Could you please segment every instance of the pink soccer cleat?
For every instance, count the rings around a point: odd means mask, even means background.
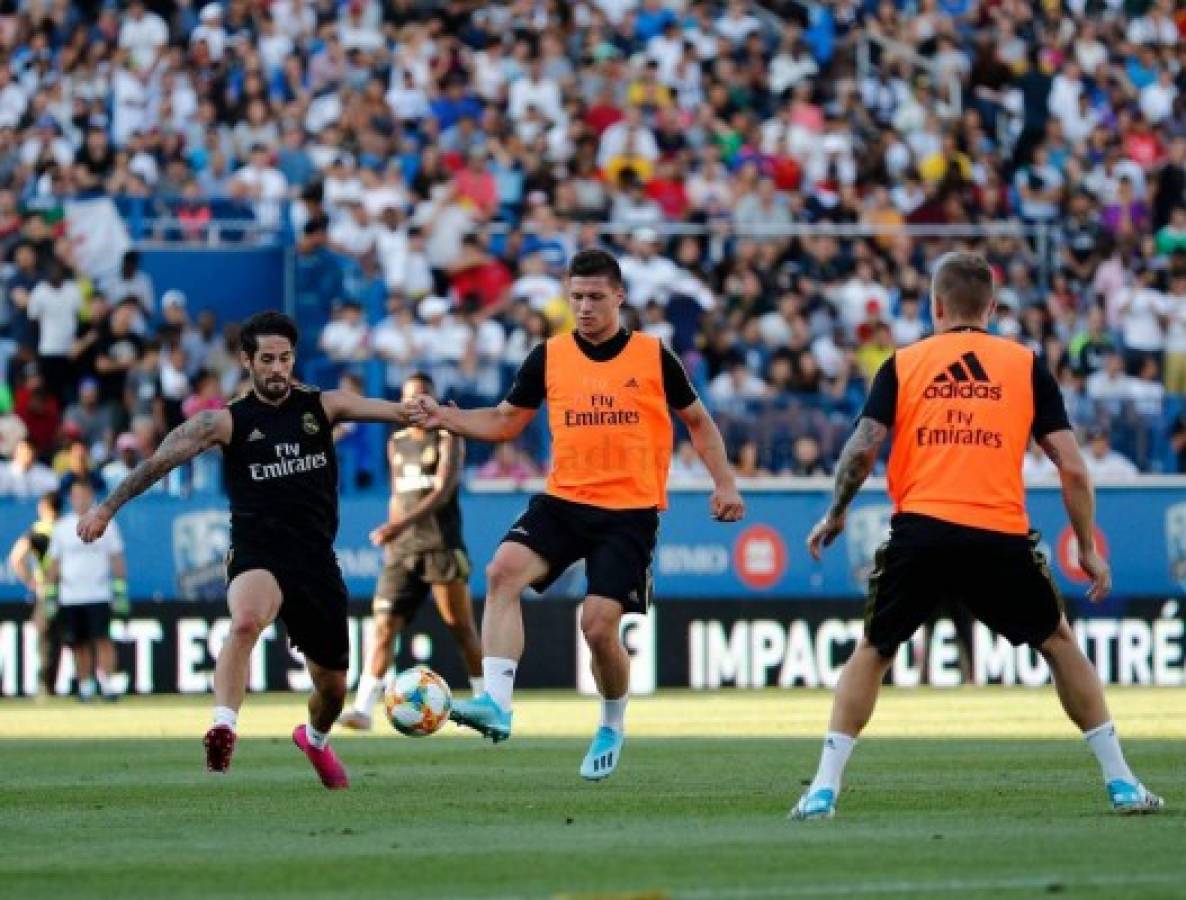
[[[295,727],[292,736],[294,743],[304,752],[316,771],[323,785],[330,790],[349,788],[349,780],[346,770],[330,746],[320,750],[310,745],[303,724]]]
[[[206,763],[207,771],[214,773],[224,774],[228,772],[236,741],[236,734],[231,728],[225,725],[217,725],[208,730],[203,741],[206,752]]]

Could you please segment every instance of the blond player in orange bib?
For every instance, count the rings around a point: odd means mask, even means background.
[[[412,421],[421,428],[443,428],[461,436],[485,441],[508,441],[520,434],[546,399],[554,455],[546,486],[508,531],[487,569],[487,593],[482,626],[484,695],[455,705],[451,718],[498,742],[510,738],[514,677],[525,646],[520,597],[527,585],[542,591],[576,561],[585,561],[588,585],[580,626],[591,651],[592,671],[602,698],[602,720],[579,772],[588,780],[601,780],[614,772],[621,755],[630,661],[620,641],[619,628],[623,612],[647,612],[651,593],[651,558],[655,547],[660,510],[667,508],[666,483],[674,439],[669,407],[681,418],[714,483],[709,514],[723,523],[741,520],[744,510],[718,429],[694,391],[678,359],[655,338],[623,329],[619,314],[626,297],[619,264],[609,253],[589,249],[575,255],[567,273],[566,290],[576,322],[575,332],[550,339],[526,358],[506,399],[496,407],[470,410],[439,406],[427,395],[417,399]]]
[[[858,423],[839,460],[833,505],[807,538],[809,552],[816,558],[843,531],[847,507],[868,475],[887,436],[893,432],[887,486],[894,505],[890,538],[877,552],[870,577],[864,636],[842,671],[816,777],[790,814],[795,820],[829,819],[835,812],[842,772],[858,735],[872,715],[879,688],[900,644],[912,636],[944,598],[961,601],[976,617],[1015,645],[1029,644],[1048,662],[1064,711],[1080,729],[1099,762],[1113,809],[1122,814],[1157,811],[1163,803],[1135,778],[1124,759],[1097,674],[1076,641],[1026,513],[1021,464],[1032,435],[1059,469],[1066,509],[1079,544],[1080,566],[1093,579],[1088,598],[1098,602],[1110,591],[1110,571],[1094,544],[1094,490],[1068,419],[1058,385],[1046,367],[1026,347],[986,333],[995,305],[992,273],[985,259],[973,253],[949,253],[936,262],[930,302],[937,335],[899,351],[877,373]]]

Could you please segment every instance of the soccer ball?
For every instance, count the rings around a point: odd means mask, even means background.
[[[405,735],[414,737],[425,736],[435,733],[448,721],[452,703],[451,691],[446,681],[434,671],[425,666],[417,666],[400,672],[384,693],[384,704],[389,721],[396,730]]]

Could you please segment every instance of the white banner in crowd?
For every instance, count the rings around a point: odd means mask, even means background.
[[[124,223],[113,201],[109,197],[68,203],[65,206],[66,229],[79,269],[92,279],[99,280],[113,273],[119,268],[123,255],[131,246],[131,241]]]

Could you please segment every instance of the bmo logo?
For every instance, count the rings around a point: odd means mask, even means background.
[[[765,525],[754,525],[747,528],[738,536],[733,549],[733,564],[739,578],[747,587],[756,590],[765,590],[777,584],[786,572],[788,559],[787,548],[780,534],[774,529]]]

